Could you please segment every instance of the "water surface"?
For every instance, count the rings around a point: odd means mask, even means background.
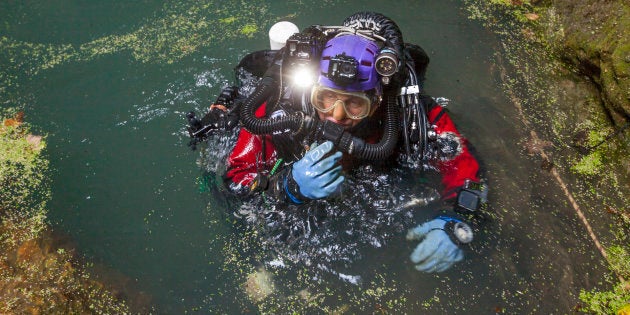
[[[128,278],[127,290],[148,293],[156,313],[275,312],[290,304],[305,305],[297,293],[302,290],[310,292],[314,310],[346,310],[351,313],[380,312],[437,313],[568,313],[576,305],[579,288],[588,287],[601,278],[602,262],[556,185],[519,144],[524,136],[517,111],[498,86],[496,53],[500,50],[496,37],[468,18],[460,1],[399,1],[394,5],[380,1],[323,1],[311,6],[300,2],[255,1],[243,6],[235,2],[181,1],[168,4],[150,1],[112,3],[64,0],[53,3],[42,1],[26,5],[12,2],[0,4],[4,25],[0,33],[20,45],[30,43],[44,46],[25,45],[27,51],[13,68],[14,84],[7,89],[7,102],[26,105],[26,118],[48,134],[48,153],[54,170],[50,220],[55,228],[71,235],[85,259]],[[390,232],[382,225],[372,231],[382,238],[378,247],[368,240],[356,243],[357,260],[345,267],[344,274],[361,277],[359,284],[335,272],[323,272],[299,259],[279,267],[271,261],[275,254],[256,248],[260,238],[230,215],[227,202],[209,185],[206,171],[221,165],[211,156],[230,144],[213,142],[211,151],[189,151],[182,114],[192,109],[202,111],[233,78],[232,68],[249,51],[268,48],[267,30],[276,20],[289,19],[302,28],[312,24],[334,25],[358,10],[376,10],[396,20],[406,41],[422,45],[431,57],[425,88],[429,94],[450,98],[449,111],[461,130],[471,141],[485,166],[491,189],[490,202],[496,218],[486,225],[489,232],[480,236],[464,261],[442,275],[427,275],[415,271],[407,258],[415,244],[405,242],[402,227],[421,223],[422,215],[401,216]],[[263,266],[276,276],[276,293],[257,305],[251,302],[241,288],[247,274]],[[222,28],[210,30],[193,26],[202,17]],[[246,26],[257,19],[258,32],[249,37]],[[41,57],[50,54],[65,56],[63,63]],[[384,187],[393,192],[402,191],[388,183]],[[173,42],[170,31],[183,40]],[[238,10],[244,7],[251,10],[247,15]],[[203,45],[193,48],[196,39]]]

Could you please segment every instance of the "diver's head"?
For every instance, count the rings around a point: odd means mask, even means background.
[[[380,101],[381,88],[379,78],[374,66],[375,58],[378,52],[378,45],[370,40],[358,35],[342,35],[329,40],[324,47],[320,63],[320,72],[318,82],[313,88],[311,96],[311,102],[317,111],[319,118],[323,120],[329,120],[341,125],[348,129],[356,125],[374,112]]]

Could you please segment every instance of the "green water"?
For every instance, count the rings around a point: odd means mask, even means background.
[[[445,313],[487,314],[503,310],[508,313],[569,313],[576,303],[579,289],[601,279],[602,263],[556,187],[545,176],[539,166],[522,152],[518,114],[497,85],[495,53],[500,50],[496,38],[467,17],[460,1],[324,1],[311,6],[301,1],[278,2],[268,1],[180,1],[165,3],[157,1],[117,2],[63,0],[0,3],[0,36],[2,48],[2,106],[22,106],[27,119],[48,135],[48,153],[53,171],[53,198],[50,204],[50,220],[56,229],[71,236],[81,254],[106,276],[126,279],[122,286],[129,298],[141,291],[152,298],[148,304],[155,313],[180,314],[190,310],[200,313],[243,313],[274,312],[288,305],[307,305],[295,294],[305,287],[314,296],[310,310],[346,310],[350,313]],[[183,114],[192,109],[201,111],[232,78],[232,68],[246,52],[268,47],[267,29],[277,20],[289,19],[302,28],[312,24],[336,25],[356,10],[376,10],[396,20],[406,41],[423,45],[431,58],[425,89],[432,95],[449,97],[452,117],[474,145],[488,172],[491,188],[490,201],[498,218],[486,226],[493,231],[481,238],[465,262],[438,276],[415,272],[407,258],[414,245],[396,237],[382,249],[364,248],[366,282],[355,286],[333,276],[312,280],[306,266],[292,265],[276,272],[277,293],[257,305],[250,301],[240,288],[247,274],[259,267],[261,254],[250,248],[238,254],[239,240],[257,240],[235,225],[219,197],[201,187],[203,157],[187,148]]]

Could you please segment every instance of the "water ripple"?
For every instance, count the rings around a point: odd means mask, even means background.
[[[284,266],[290,263],[314,266],[321,272],[335,275],[345,281],[353,283],[360,279],[360,275],[349,276],[341,272],[362,258],[365,247],[377,249],[382,248],[396,235],[400,235],[414,223],[414,212],[438,198],[439,194],[436,190],[414,180],[404,181],[415,183],[406,187],[399,184],[406,174],[401,170],[395,170],[387,175],[369,168],[364,168],[347,177],[346,188],[341,197],[333,200],[317,200],[301,206],[269,204],[261,198],[244,204],[233,214],[260,237],[257,241],[263,244],[263,251],[274,253],[268,261],[282,261]]]

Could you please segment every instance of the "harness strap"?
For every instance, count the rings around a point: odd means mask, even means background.
[[[430,125],[434,125],[446,112],[446,109],[442,107],[440,111],[434,119],[434,120],[430,122],[432,124]]]

